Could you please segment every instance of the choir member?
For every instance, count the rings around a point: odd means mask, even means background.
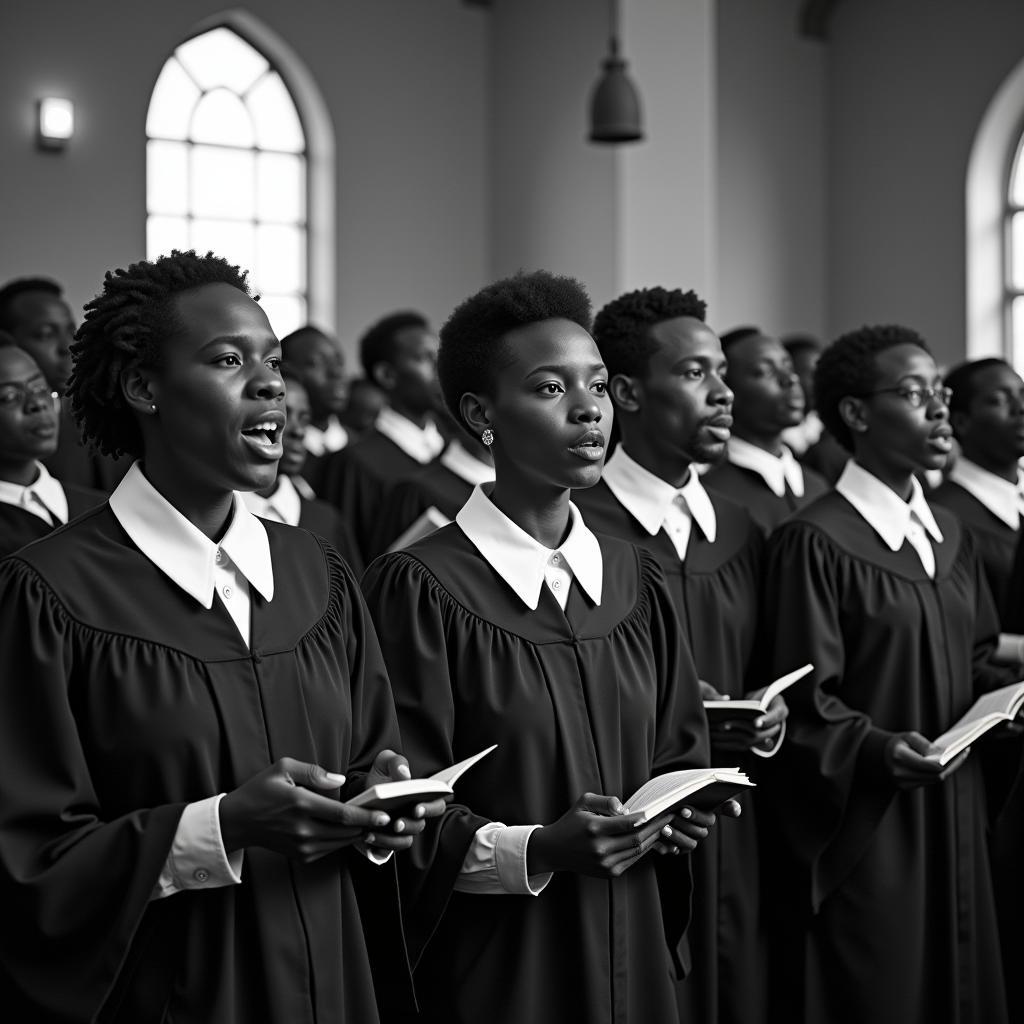
[[[474,492],[452,525],[371,564],[362,582],[386,653],[404,740],[414,771],[427,773],[495,742],[498,748],[458,783],[456,801],[402,869],[418,998],[425,1018],[451,1023],[677,1021],[671,961],[689,913],[689,858],[669,854],[693,848],[715,819],[690,807],[636,829],[621,802],[650,777],[665,770],[707,763],[707,738],[695,671],[659,566],[650,554],[618,539],[593,534],[569,499],[570,491],[599,480],[612,414],[605,367],[589,333],[590,302],[578,282],[538,271],[497,282],[464,302],[443,327],[439,367],[446,403],[465,428],[492,446],[497,481]]]
[[[39,368],[28,353],[13,345],[0,345],[0,557],[10,554],[105,500],[104,493],[57,480],[40,461],[53,453],[57,446],[59,424],[53,393]]]
[[[802,389],[790,355],[778,340],[764,335],[756,328],[739,328],[722,336],[722,346],[729,364],[729,385],[734,394],[732,435],[727,445],[725,460],[705,474],[706,485],[746,508],[767,535],[788,515],[826,491],[828,485],[815,471],[801,466],[782,439],[783,431],[802,422],[806,405]]]
[[[477,485],[494,481],[493,461],[487,447],[454,424],[458,436],[452,436],[440,457],[407,480],[395,487],[381,511],[377,533],[376,548],[381,551],[389,549],[412,526],[414,533],[427,532],[454,519]]]
[[[356,440],[360,439],[371,430],[380,414],[387,404],[384,394],[379,387],[363,376],[350,381],[345,406],[339,417],[351,439]]]
[[[338,507],[353,530],[362,555],[367,562],[380,551],[376,537],[378,517],[391,490],[437,458],[446,445],[433,416],[440,403],[436,374],[437,340],[423,317],[411,311],[388,315],[372,327],[360,340],[360,357],[366,377],[379,387],[390,403],[379,413],[375,425],[358,444],[327,457],[323,469],[321,497]]]
[[[75,322],[60,285],[48,278],[21,278],[9,282],[0,289],[0,328],[35,360],[53,392],[63,397],[71,367],[70,347],[75,333]],[[128,469],[127,461],[117,462],[89,451],[82,443],[68,402],[64,399],[58,404],[59,420],[57,448],[46,458],[45,463],[50,472],[64,483],[109,493]]]
[[[662,567],[707,698],[740,697],[762,680],[754,660],[763,541],[761,531],[742,508],[718,494],[706,492],[694,467],[720,458],[730,433],[732,394],[725,382],[725,360],[718,338],[705,323],[705,303],[692,292],[651,288],[628,293],[601,309],[594,321],[594,336],[607,369],[620,441],[596,486],[575,492],[573,499],[592,528],[644,547]],[[718,829],[694,854],[694,917],[688,934],[693,968],[680,990],[682,1020],[709,1024],[753,1024],[766,1018],[766,950],[760,911],[757,833],[751,802],[745,798],[743,817]],[[714,764],[738,763],[756,779],[756,756],[772,753],[781,739],[786,706],[780,695],[756,730],[738,718],[711,729],[711,759]]]
[[[339,419],[347,399],[344,355],[338,343],[313,325],[305,325],[281,339],[283,369],[306,388],[311,415],[304,442],[309,455],[305,463],[303,474],[315,492],[321,484],[325,455],[344,449],[350,442],[350,434]]]
[[[816,372],[818,407],[826,426],[853,456],[834,489],[778,527],[770,543],[765,621],[778,671],[803,662],[814,663],[813,683],[791,689],[787,740],[772,763],[780,770],[770,791],[790,859],[773,865],[779,915],[774,945],[783,1001],[777,1020],[861,1024],[996,1024],[1007,1021],[986,842],[986,801],[979,757],[963,752],[944,767],[926,757],[930,740],[951,726],[981,693],[1012,680],[990,660],[999,628],[973,539],[946,509],[929,505],[914,474],[942,467],[952,447],[947,390],[922,339],[908,328],[868,326],[844,336],[822,354]]]
[[[932,495],[932,500],[953,511],[973,537],[1000,615],[1005,615],[1007,588],[1024,509],[1024,474],[1018,462],[1024,455],[1024,381],[1004,360],[992,358],[965,363],[953,370],[944,381],[953,394],[950,401],[950,421],[961,452],[944,483]]]
[[[795,334],[782,338],[782,344],[790,356],[805,398],[804,416],[800,423],[784,430],[782,436],[784,442],[801,461],[808,450],[819,441],[823,431],[823,426],[815,408],[813,381],[813,372],[822,350],[821,342],[811,335]]]
[[[383,962],[399,966],[383,993],[408,993],[388,854],[408,847],[425,822],[341,803],[370,783],[409,772],[403,758],[388,749],[399,743],[394,710],[380,651],[353,576],[333,550],[311,534],[252,517],[232,492],[268,486],[275,475],[284,420],[279,344],[238,269],[213,256],[178,253],[109,273],[78,334],[69,393],[85,438],[102,450],[138,458],[108,502],[0,564],[0,657],[0,761],[0,973],[5,1016],[25,1021],[357,1022],[378,1019],[367,946],[373,937],[398,950]]]
[[[258,491],[242,492],[242,498],[248,510],[257,516],[309,530],[326,540],[339,552],[357,576],[361,575],[363,567],[351,530],[336,508],[324,501],[316,499],[308,483],[301,474],[308,455],[304,434],[310,429],[311,405],[307,390],[298,380],[284,372],[282,376],[286,389],[285,403],[286,421],[282,435],[282,456],[278,465],[277,477],[271,485]]]

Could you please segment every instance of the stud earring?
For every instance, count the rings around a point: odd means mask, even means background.
[[[157,410],[157,406],[155,404],[151,404],[151,410],[154,414]]]
[[[490,428],[485,428],[481,435],[481,440],[484,445],[490,447],[494,441],[494,431]]]

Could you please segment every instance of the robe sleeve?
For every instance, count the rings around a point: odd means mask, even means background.
[[[106,821],[95,791],[74,715],[76,627],[45,583],[21,559],[11,558],[0,565],[0,649],[5,665],[0,677],[0,896],[3,965],[12,985],[38,1015],[88,1021],[97,1015],[116,984],[173,840],[184,803],[143,808]]]
[[[796,854],[803,870],[809,873],[812,906],[815,910],[859,859],[897,791],[885,766],[884,750],[894,734],[875,725],[869,715],[844,703],[842,693],[846,662],[841,623],[841,590],[845,573],[837,550],[819,530],[798,523],[781,525],[769,542],[763,621],[765,644],[774,677],[810,661],[815,667],[809,679],[787,691],[788,737],[776,758],[769,780],[775,821],[788,850]]]
[[[448,648],[453,641],[446,623],[445,602],[450,600],[430,573],[417,560],[400,552],[382,557],[370,565],[361,584],[384,651],[399,718],[403,747],[415,776],[429,775],[453,763],[454,704]],[[431,822],[399,863],[407,941],[414,966],[441,918],[476,830],[489,821],[454,801],[441,817]]]

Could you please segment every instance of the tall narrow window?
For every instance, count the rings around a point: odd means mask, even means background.
[[[1024,370],[1024,133],[1017,142],[1009,177],[1007,193],[1007,213],[1005,238],[1006,256],[1007,349],[1007,358],[1019,371]]]
[[[221,26],[187,40],[167,60],[154,87],[147,116],[147,255],[151,259],[174,248],[213,252],[251,271],[251,283],[279,337],[306,322],[308,316],[306,139],[296,106],[281,76],[267,58],[231,29]]]

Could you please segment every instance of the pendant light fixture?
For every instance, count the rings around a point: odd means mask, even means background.
[[[590,106],[590,133],[589,138],[591,142],[613,144],[638,141],[644,138],[640,98],[636,87],[626,72],[626,62],[619,54],[619,29],[618,0],[610,0],[610,21],[609,54],[602,64],[603,71],[591,95]]]

